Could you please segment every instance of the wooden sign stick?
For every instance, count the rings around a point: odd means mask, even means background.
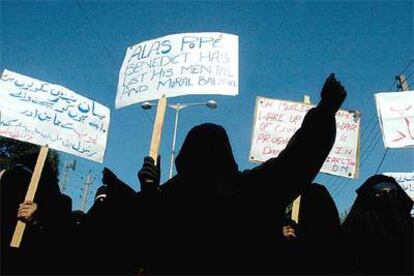
[[[292,208],[291,219],[297,223],[299,223],[299,213],[301,198],[300,194],[294,201],[293,204]],[[310,99],[311,98],[307,95],[304,95],[304,103],[307,104],[311,105]]]
[[[291,217],[291,219],[297,223],[299,222],[299,213],[301,197],[300,194],[293,202]]]
[[[44,165],[47,155],[49,148],[46,146],[42,146],[40,150],[34,170],[32,174],[31,180],[25,197],[25,201],[33,201],[37,190],[38,185]],[[21,243],[24,232],[25,231],[26,223],[18,220],[10,245],[12,247],[19,248]]]
[[[357,150],[356,163],[355,167],[356,165],[355,175],[352,177],[355,178],[355,179],[359,177],[360,158],[360,129],[359,129],[358,129],[357,146]],[[360,116],[360,114],[361,113],[357,112],[353,115],[358,116]],[[360,128],[360,126],[358,127]]]
[[[167,99],[164,94],[163,97],[159,99],[157,109],[153,130],[151,141],[149,156],[153,158],[156,165],[160,145],[162,132],[162,128],[164,123],[165,114],[167,105]]]
[[[158,154],[160,145],[162,132],[162,128],[164,123],[165,114],[167,106],[167,99],[164,94],[161,99],[159,99],[157,107],[157,111],[154,124],[153,130],[150,147],[149,156],[153,158],[155,166],[156,165],[157,165]],[[144,272],[142,268],[140,268],[140,272]]]

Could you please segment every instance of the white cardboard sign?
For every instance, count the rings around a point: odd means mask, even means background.
[[[256,97],[256,103],[254,121],[253,125],[252,140],[249,160],[253,162],[263,162],[278,155],[284,149],[295,132],[299,129],[304,118],[307,112],[314,106],[302,103],[260,97]],[[336,115],[336,119],[337,133],[335,143],[320,172],[350,178],[358,177],[359,142],[360,120],[360,113],[352,111],[339,110]],[[303,160],[306,160],[306,155]]]
[[[103,162],[107,140],[108,129],[110,120],[110,110],[101,104],[80,95],[64,87],[42,81],[7,70],[4,70],[0,80],[0,136],[6,137],[38,145],[45,146],[91,160],[99,162]]]
[[[378,115],[383,137],[384,144],[386,148],[391,148],[414,147],[414,91],[408,91],[406,92],[393,92],[379,93],[375,94],[376,103]]]
[[[397,182],[403,189],[414,202],[414,172],[404,172],[406,173],[400,172],[386,172],[388,173],[383,173],[383,174],[394,178]],[[414,215],[414,207],[411,212],[411,215]]]
[[[238,36],[231,34],[211,32],[203,33],[186,33],[174,34],[142,42],[128,48],[120,72],[116,100],[116,108],[120,108],[134,103],[158,99],[163,95],[170,97],[191,94],[206,94],[237,95],[239,82],[238,77]]]

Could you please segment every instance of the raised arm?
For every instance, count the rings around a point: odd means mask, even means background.
[[[333,73],[326,80],[321,91],[321,99],[317,107],[310,110],[305,117],[301,126],[290,140],[286,148],[282,151],[278,157],[269,160],[251,170],[245,171],[242,175],[244,183],[248,186],[247,189],[260,190],[260,193],[264,193],[274,198],[279,198],[289,202],[299,195],[303,187],[314,179],[322,166],[334,143],[336,134],[335,114],[338,110],[345,99],[346,95],[346,91],[339,81],[337,81]]]

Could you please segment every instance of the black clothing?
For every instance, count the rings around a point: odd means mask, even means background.
[[[160,187],[160,203],[158,210],[157,223],[153,224],[154,234],[152,246],[158,249],[159,255],[149,273],[184,274],[274,273],[278,271],[278,246],[281,240],[280,226],[284,218],[284,209],[312,180],[317,174],[334,143],[336,131],[334,113],[319,107],[309,111],[300,128],[291,139],[285,150],[278,156],[250,170],[239,172],[237,164],[234,159],[228,137],[224,129],[220,126],[212,124],[204,124],[193,128],[188,134],[176,159],[177,175]],[[164,229],[161,234],[157,229]]]
[[[134,190],[116,177],[112,172],[111,177],[102,179],[106,185],[99,188],[93,205],[82,220],[81,230],[84,243],[84,262],[80,263],[82,274],[114,274],[118,275],[123,274],[131,274],[138,270],[136,267],[140,259],[138,255],[140,248],[136,246],[137,233],[136,231],[137,227],[136,223],[140,221],[136,216],[135,198],[136,194]]]
[[[1,242],[2,274],[53,274],[57,273],[60,265],[59,261],[59,253],[62,248],[62,231],[66,228],[70,211],[70,199],[61,194],[58,187],[56,175],[51,172],[50,164],[46,161],[34,200],[38,207],[31,222],[26,223],[26,227],[20,247],[21,248],[13,248],[9,246],[17,221],[17,213],[19,206],[24,200],[32,175],[31,169],[20,164],[15,166],[10,169],[5,171],[0,181],[1,207]]]
[[[284,263],[286,266],[284,273],[289,274],[312,275],[316,274],[321,275],[325,275],[342,274],[343,261],[345,257],[343,253],[344,238],[340,223],[339,215],[334,201],[327,190],[323,185],[313,183],[307,186],[301,194],[301,198],[299,212],[299,221],[297,225],[293,224],[292,226],[295,230],[296,238],[283,242],[288,253]]]
[[[357,191],[358,195],[351,209],[349,214],[343,224],[344,229],[350,244],[350,249],[357,259],[352,272],[358,274],[374,274],[378,275],[383,274],[394,275],[398,274],[407,275],[413,275],[413,223],[410,213],[413,205],[413,201],[409,197],[393,178],[382,175],[376,175],[369,178]]]

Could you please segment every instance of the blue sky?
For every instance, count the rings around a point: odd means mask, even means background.
[[[302,102],[304,93],[310,95],[313,103],[318,103],[320,89],[324,80],[331,72],[335,72],[348,91],[348,97],[342,108],[357,110],[362,113],[360,178],[353,181],[320,173],[315,181],[327,186],[334,197],[340,213],[349,208],[355,197],[354,191],[368,177],[376,172],[385,151],[377,120],[373,93],[396,90],[394,75],[405,72],[409,83],[414,83],[413,46],[413,1],[114,1],[4,1],[0,2],[1,14],[1,56],[0,69],[7,69],[53,83],[59,84],[111,108],[111,122],[106,156],[103,165],[78,158],[78,168],[69,175],[68,193],[73,199],[74,210],[79,208],[82,182],[89,168],[93,170],[95,179],[91,190],[92,194],[99,187],[102,167],[107,166],[137,191],[139,186],[136,174],[148,152],[155,110],[142,110],[138,104],[115,111],[115,98],[119,72],[127,47],[146,40],[173,33],[196,32],[224,32],[239,35],[239,96],[186,96],[169,99],[170,103],[198,102],[213,99],[219,103],[218,110],[196,107],[183,110],[180,115],[177,142],[178,150],[186,134],[192,126],[205,122],[221,124],[227,129],[240,170],[255,166],[248,162],[255,98],[261,96]],[[414,166],[413,149],[389,149],[379,171],[412,171]],[[174,119],[174,110],[167,110],[162,147],[162,180],[167,180]],[[61,153],[62,164],[76,157]],[[92,203],[92,195],[87,206]]]

